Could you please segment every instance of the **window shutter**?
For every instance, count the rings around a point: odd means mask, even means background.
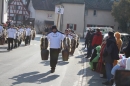
[[[67,24],[67,30],[69,28],[69,24]]]
[[[74,26],[74,30],[76,30],[77,25],[75,23]]]

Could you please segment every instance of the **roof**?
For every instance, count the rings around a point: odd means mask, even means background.
[[[113,1],[111,0],[85,0],[85,8],[88,9],[102,10],[112,10]]]
[[[14,0],[9,0],[8,3],[8,4],[12,4],[10,3]]]
[[[55,4],[67,3],[76,4],[84,4],[84,0],[52,0],[56,3]]]
[[[32,0],[32,3],[35,10],[41,10],[54,11],[55,9],[55,4],[69,3],[74,4],[84,4],[85,2],[85,8],[88,9],[103,10],[110,10],[108,11],[112,10],[113,1],[111,0]]]
[[[35,10],[41,10],[54,11],[55,9],[55,5],[53,4],[53,0],[32,0],[32,3]]]

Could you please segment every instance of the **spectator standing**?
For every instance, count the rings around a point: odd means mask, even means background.
[[[107,81],[102,84],[107,85],[111,85],[112,84],[110,80],[111,80],[112,76],[111,71],[113,67],[114,59],[113,55],[112,54],[112,53],[114,49],[115,48],[116,48],[115,44],[116,46],[116,40],[114,36],[114,33],[113,32],[109,32],[108,35],[107,43],[103,53],[103,60],[105,64],[106,73],[107,79]]]
[[[87,50],[89,46],[89,41],[91,34],[89,29],[88,31],[85,38],[85,49],[87,45]]]

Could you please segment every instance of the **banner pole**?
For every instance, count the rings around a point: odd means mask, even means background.
[[[59,19],[60,14],[58,13],[57,23],[57,27],[58,29]]]

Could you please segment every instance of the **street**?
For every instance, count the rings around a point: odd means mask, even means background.
[[[80,43],[79,48],[76,49],[74,56],[70,56],[69,61],[67,62],[63,62],[62,60],[61,53],[60,53],[58,62],[55,73],[50,73],[50,64],[49,60],[47,61],[43,61],[41,60],[40,51],[40,35],[37,35],[35,39],[36,40],[32,40],[30,45],[28,46],[24,46],[24,43],[18,48],[11,50],[13,51],[8,52],[7,49],[7,44],[5,45],[0,45],[0,86],[77,86],[81,83],[79,83],[81,75],[82,75],[82,65],[83,67],[82,61],[82,57],[83,57],[80,52],[81,48],[82,48]]]

